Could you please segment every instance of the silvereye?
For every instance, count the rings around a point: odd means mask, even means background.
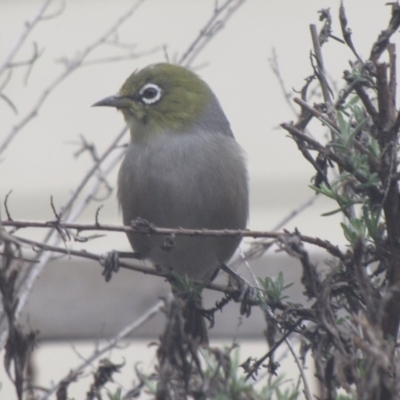
[[[102,99],[94,106],[111,106],[121,111],[130,129],[131,140],[119,172],[118,183],[118,197],[125,225],[130,225],[133,220],[141,218],[159,227],[221,230],[226,229],[245,229],[248,216],[248,178],[243,151],[235,140],[229,123],[215,95],[210,88],[198,75],[183,67],[167,63],[153,64],[132,74],[124,83],[118,95]],[[241,237],[198,237],[176,236],[173,248],[166,249],[163,245],[164,238],[159,235],[145,235],[137,233],[129,233],[128,238],[133,249],[144,259],[149,259],[163,271],[176,273],[191,280],[207,282],[214,277],[220,266],[230,259],[240,242]],[[185,330],[194,338],[206,343],[207,335],[204,320],[200,312],[200,295],[197,299],[188,303],[191,309],[185,313]],[[174,292],[178,292],[177,286],[173,284]]]

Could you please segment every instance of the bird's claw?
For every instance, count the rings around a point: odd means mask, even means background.
[[[102,274],[102,276],[104,276],[106,282],[110,281],[113,274],[113,273],[117,273],[119,269],[119,252],[117,251],[110,251],[102,256],[100,263],[104,268]]]
[[[221,268],[229,275],[230,279],[235,281],[238,289],[238,294],[234,300],[241,303],[240,310],[241,315],[250,316],[251,312],[251,307],[256,299],[257,295],[257,290],[243,278],[230,268],[224,264]]]
[[[251,308],[254,303],[254,300],[257,295],[256,290],[254,287],[246,283],[246,286],[241,287],[240,300],[241,304],[240,307],[240,311],[241,315],[246,315],[246,317],[249,317],[251,313]]]
[[[120,266],[119,262],[120,258],[142,259],[141,253],[135,252],[125,252],[117,251],[113,250],[103,255],[99,263],[104,267],[102,274],[107,282],[110,281],[113,274],[118,272]]]

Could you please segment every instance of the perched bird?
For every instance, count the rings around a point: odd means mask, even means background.
[[[159,227],[203,229],[245,229],[248,217],[248,178],[243,151],[235,140],[228,121],[215,95],[207,84],[194,73],[183,67],[167,63],[153,64],[132,74],[123,85],[118,95],[105,98],[93,105],[114,107],[121,111],[130,129],[131,140],[119,172],[118,183],[118,198],[122,211],[124,224],[128,225],[139,217]],[[128,238],[133,249],[140,254],[141,258],[150,260],[164,271],[172,271],[188,279],[207,282],[214,276],[219,268],[230,259],[240,242],[241,237],[198,237],[176,236],[173,249],[164,249],[162,236],[128,233]],[[185,331],[205,343],[207,336],[204,320],[198,310],[201,299],[197,299],[186,317]]]

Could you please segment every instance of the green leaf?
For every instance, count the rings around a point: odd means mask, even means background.
[[[289,297],[283,295],[283,292],[295,283],[291,282],[286,285],[284,281],[284,276],[282,271],[280,271],[276,278],[270,277],[268,276],[264,278],[260,277],[258,278],[261,285],[265,293],[277,302],[280,302]]]
[[[367,147],[367,149],[375,158],[379,159],[380,157],[380,147],[378,141],[374,138],[372,138],[370,143]]]
[[[122,389],[120,388],[117,389],[115,393],[113,393],[109,390],[106,387],[107,393],[107,397],[108,395],[109,400],[120,400],[122,399],[121,392],[122,394]]]
[[[381,209],[375,212],[372,212],[367,206],[363,206],[363,216],[367,229],[368,234],[370,238],[374,241],[376,241],[379,237],[379,223],[381,215]]]

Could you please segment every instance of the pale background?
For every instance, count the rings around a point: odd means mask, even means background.
[[[305,78],[312,73],[309,58],[311,46],[309,23],[315,23],[319,26],[317,10],[331,7],[334,34],[341,36],[337,15],[340,1],[324,0],[248,0],[229,21],[225,27],[196,60],[194,67],[216,93],[231,123],[236,137],[247,153],[251,186],[251,218],[248,228],[270,230],[293,210],[313,195],[308,186],[314,171],[297,150],[296,146],[277,125],[295,119],[286,102],[268,61],[275,47],[283,79],[288,90],[301,88]],[[151,55],[134,60],[83,67],[69,77],[51,94],[35,119],[21,131],[0,159],[0,201],[12,189],[9,206],[13,219],[53,220],[49,198],[53,196],[56,207],[61,207],[91,164],[88,154],[75,159],[79,133],[97,145],[100,153],[123,126],[122,116],[110,109],[93,109],[89,106],[103,97],[116,93],[127,76],[134,70],[154,62],[165,61],[164,53],[159,51]],[[108,286],[102,281],[98,264],[64,260],[56,266],[49,266],[46,277],[42,277],[28,307],[32,315],[24,319],[34,328],[43,328],[42,337],[74,339],[112,335],[156,301],[159,294],[167,291],[159,279],[121,272]],[[32,70],[27,87],[23,83],[25,69],[16,70],[4,92],[18,107],[18,116],[0,99],[0,143],[14,125],[22,119],[43,90],[65,67],[55,61],[80,52],[106,30],[133,2],[126,0],[67,0],[64,12],[58,17],[38,24],[16,60],[27,58],[32,54],[32,42],[36,41],[43,54]],[[147,0],[119,31],[121,42],[136,43],[138,53],[167,44],[170,60],[186,50],[212,12],[214,1],[198,0]],[[385,4],[387,0],[348,0],[345,4],[354,42],[362,58],[368,58],[371,44],[389,20],[390,9]],[[319,198],[313,207],[290,221],[285,228],[291,230],[298,226],[302,233],[327,239],[343,247],[345,242],[338,225],[339,217],[321,217],[320,214],[336,208],[335,204]],[[0,62],[20,33],[25,20],[31,17],[41,2],[34,0],[0,0]],[[334,40],[323,47],[326,67],[339,84],[343,69],[348,67],[346,61],[354,58],[348,48]],[[115,194],[91,207],[79,221],[93,223],[95,208],[104,203],[99,220],[104,223],[120,223]],[[287,278],[295,278],[299,274],[297,262],[272,256],[267,270],[262,266],[260,274],[276,274],[281,266]],[[128,249],[128,243],[123,235],[110,235],[84,247],[100,253],[115,249]],[[50,379],[57,380],[75,365],[63,356],[63,371],[55,372],[53,361],[46,364],[51,371],[40,375],[41,383],[48,386]],[[262,342],[263,322],[259,319],[240,328],[239,334]],[[157,337],[163,324],[157,323],[142,331],[141,335]],[[7,394],[7,382],[4,372],[0,372],[0,381],[6,386],[0,392],[0,398],[12,399],[13,394]],[[229,344],[237,330],[231,334],[220,327],[215,336],[224,337]],[[97,58],[114,53],[110,47],[105,47],[96,53]],[[61,311],[63,316],[60,321],[45,317]],[[43,233],[35,231],[28,234],[39,241]],[[301,287],[297,283],[294,294],[300,297]],[[58,10],[59,4],[56,0],[49,10]],[[108,179],[115,186],[116,172]],[[232,326],[237,328],[237,311]],[[133,306],[129,296],[137,296]],[[44,364],[38,351],[38,364]],[[117,316],[111,309],[119,309]],[[141,361],[139,355],[133,362]]]

